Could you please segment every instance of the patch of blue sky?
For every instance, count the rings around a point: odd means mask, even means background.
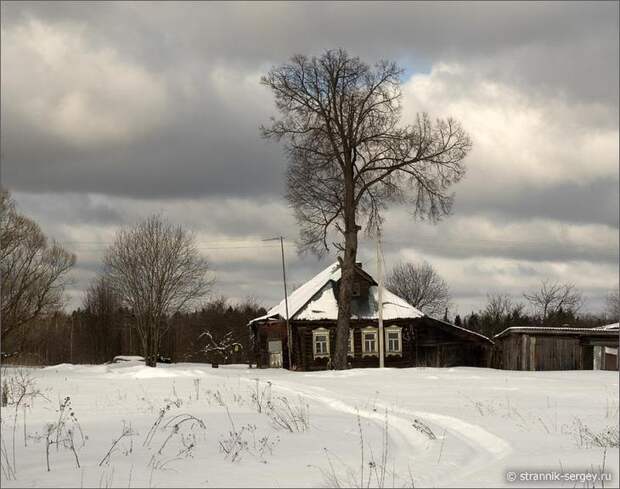
[[[427,74],[431,72],[432,67],[432,63],[430,59],[425,59],[412,54],[413,55],[400,58],[398,62],[404,71],[400,81],[404,82],[408,81],[412,76],[420,74]]]

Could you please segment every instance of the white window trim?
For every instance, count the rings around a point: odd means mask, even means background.
[[[313,354],[314,358],[330,358],[330,333],[328,329],[324,328],[317,328],[312,331],[312,336]],[[326,337],[326,353],[318,353],[316,347],[317,343],[316,342],[316,337],[320,335]]]
[[[365,357],[372,356],[376,357],[379,356],[379,352],[378,329],[375,327],[369,327],[362,328],[362,356]],[[375,352],[367,352],[366,347],[365,335],[369,333],[374,333],[375,339]]]
[[[402,356],[402,329],[400,326],[392,325],[384,328],[385,341],[384,340],[385,350],[386,356]],[[398,343],[399,349],[395,351],[389,351],[389,340],[388,333],[398,333]]]
[[[350,327],[349,332],[349,345],[348,356],[353,357],[355,354],[354,333],[354,329]]]

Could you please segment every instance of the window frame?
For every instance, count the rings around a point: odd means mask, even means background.
[[[355,351],[354,336],[355,332],[354,328],[349,328],[349,344],[348,349],[347,356],[352,357],[356,356],[355,355]]]
[[[384,341],[385,349],[385,356],[402,356],[403,347],[402,340],[402,328],[396,325],[392,325],[384,328],[384,333],[385,337]],[[391,350],[390,347],[389,333],[396,333],[398,336],[398,350]]]
[[[378,328],[369,326],[362,329],[362,356],[365,357],[373,356],[378,358],[379,354]],[[366,334],[374,334],[374,343],[375,351],[368,351],[366,347]]]
[[[312,330],[312,339],[313,357],[314,359],[321,358],[330,358],[330,331],[326,328],[320,328],[316,328]],[[317,352],[317,336],[325,336],[325,352]]]

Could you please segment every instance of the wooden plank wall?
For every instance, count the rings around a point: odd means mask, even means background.
[[[582,352],[579,338],[572,337],[542,336],[536,337],[534,370],[577,370],[582,368]]]
[[[509,335],[509,336],[502,338],[496,342],[496,349],[500,352],[495,356],[496,362],[495,367],[510,370],[521,370],[523,362],[522,359],[522,337],[525,335]]]
[[[591,347],[582,344],[578,337],[563,336],[555,335],[551,336],[522,334],[512,334],[496,341],[493,367],[511,370],[572,370],[592,368],[592,360]]]

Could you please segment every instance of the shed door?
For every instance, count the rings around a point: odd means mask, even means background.
[[[603,368],[606,370],[618,370],[618,348],[606,347],[604,349],[605,362]]]
[[[590,370],[594,369],[594,347],[590,345],[582,345],[582,370]]]
[[[271,340],[268,342],[269,364],[269,368],[282,368],[282,362],[283,358],[282,353],[282,340]]]

